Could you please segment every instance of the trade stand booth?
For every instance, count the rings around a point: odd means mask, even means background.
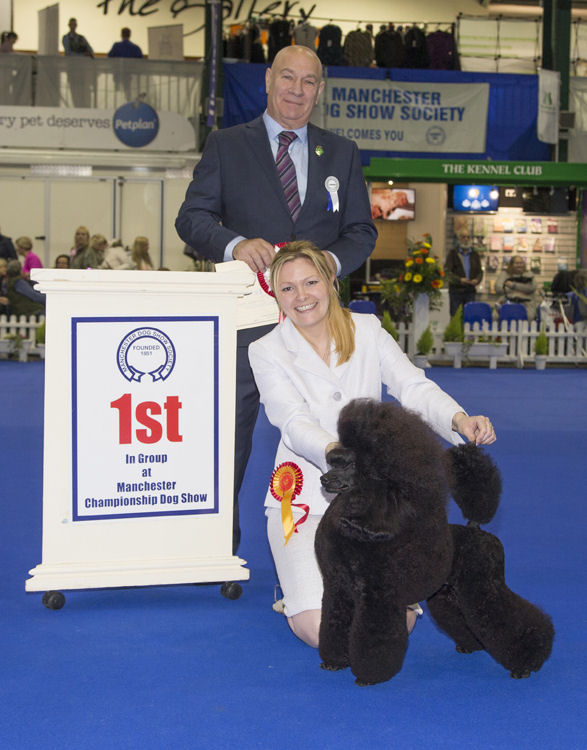
[[[455,233],[462,225],[471,231],[475,248],[481,255],[485,274],[483,294],[493,295],[495,278],[515,253],[522,255],[540,285],[547,288],[556,272],[566,267],[570,269],[585,263],[586,257],[581,258],[580,229],[585,220],[585,187],[587,183],[587,170],[584,164],[530,161],[493,161],[489,160],[373,158],[363,171],[373,193],[392,189],[388,187],[390,180],[395,191],[407,191],[410,195],[410,206],[416,218],[420,215],[424,185],[445,184],[445,193],[438,193],[438,235],[433,252],[442,254],[442,247],[450,248],[454,242]],[[400,260],[405,256],[405,242],[412,229],[410,220],[390,222],[383,219],[376,222],[381,235],[369,265],[377,268],[383,258]],[[373,293],[377,287],[371,284],[374,274],[371,267],[367,267],[364,276]],[[434,219],[434,212],[429,210],[425,219],[431,223]]]
[[[235,581],[249,579],[244,560],[232,554],[233,484],[236,330],[278,321],[276,302],[261,290],[255,275],[242,262],[224,263],[220,273],[201,273],[35,269],[31,275],[47,298],[46,323],[45,408],[42,562],[30,571],[26,591],[44,591],[43,604],[56,610],[66,601],[60,589],[83,589],[224,581],[222,593],[236,599],[242,591]]]

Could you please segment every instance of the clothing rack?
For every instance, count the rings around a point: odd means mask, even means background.
[[[278,19],[289,20],[293,21],[304,20],[310,23],[321,22],[325,22],[330,24],[337,23],[354,24],[358,27],[364,27],[369,24],[373,26],[374,32],[378,31],[380,26],[393,24],[395,28],[401,27],[406,28],[417,26],[426,32],[428,29],[452,31],[455,21],[396,21],[388,19],[386,20],[360,20],[344,18],[337,18],[316,16],[312,15],[308,17],[300,13],[290,12],[287,16],[277,13],[269,13],[242,20],[228,20],[223,22],[223,25],[228,28],[232,26],[243,25],[247,23],[253,23],[260,24]]]

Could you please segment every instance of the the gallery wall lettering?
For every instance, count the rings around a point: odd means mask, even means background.
[[[174,19],[184,20],[183,13],[193,10],[204,10],[206,6],[205,0],[101,0],[96,7],[102,10],[103,14],[115,13],[120,16],[126,14],[132,17],[136,16],[143,17],[151,16],[159,12],[167,10]],[[285,18],[290,17],[293,8],[303,19],[309,19],[316,8],[315,4],[307,11],[301,7],[298,0],[273,0],[269,2],[262,0],[223,0],[222,5],[222,11],[223,21],[234,19],[242,20],[270,14]],[[204,27],[204,23],[199,23],[190,33],[201,31]]]

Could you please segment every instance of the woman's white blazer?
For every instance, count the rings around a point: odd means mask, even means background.
[[[288,461],[296,463],[303,472],[303,490],[293,502],[308,505],[312,514],[322,515],[332,497],[321,488],[320,476],[328,469],[324,452],[328,443],[337,441],[337,421],[341,409],[354,398],[364,397],[381,400],[382,386],[406,408],[418,413],[441,437],[454,444],[464,442],[452,428],[452,418],[456,412],[464,411],[460,405],[426,377],[425,372],[413,365],[393,338],[381,326],[379,319],[375,315],[352,314],[355,325],[355,350],[350,360],[336,367],[336,354],[332,350],[330,367],[320,358],[287,317],[268,334],[249,345],[249,358],[268,420],[281,431],[281,438],[275,459],[275,466]],[[265,506],[279,507],[279,502],[267,491]]]

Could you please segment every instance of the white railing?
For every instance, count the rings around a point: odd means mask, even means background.
[[[489,353],[480,352],[479,342],[497,345],[501,353],[494,355],[500,363],[521,367],[534,361],[534,344],[541,329],[536,322],[520,321],[511,321],[509,325],[505,321],[501,323],[494,322],[490,325],[484,321],[481,327],[478,323],[472,324],[466,323],[464,327],[465,340],[462,353],[462,359],[465,364],[468,358],[473,362],[491,358]],[[566,327],[562,324],[545,326],[545,331],[548,341],[547,363],[576,365],[587,364],[587,323],[581,322]],[[435,334],[435,345],[430,357],[436,360],[449,360],[453,358],[444,352],[441,331]]]
[[[36,331],[44,322],[44,316],[14,316],[0,315],[0,357],[18,356],[19,361],[27,361],[30,354],[44,358],[44,345],[36,345]]]
[[[512,321],[509,327],[506,322],[501,323],[464,325],[465,343],[462,353],[462,363],[490,361],[491,357],[487,352],[479,352],[479,342],[500,344],[500,354],[493,355],[499,363],[521,367],[534,361],[534,343],[541,329],[534,323]],[[44,317],[0,315],[0,356],[9,356],[17,354],[20,361],[26,361],[29,355],[44,357],[44,346],[36,344],[36,331],[44,321]],[[587,323],[581,322],[565,327],[561,324],[544,327],[549,346],[547,362],[551,364],[587,365]],[[454,357],[446,353],[442,339],[442,331],[435,331],[434,335],[434,348],[427,358],[433,363],[454,363]],[[414,352],[412,324],[398,323],[396,327],[400,347],[412,357]]]

